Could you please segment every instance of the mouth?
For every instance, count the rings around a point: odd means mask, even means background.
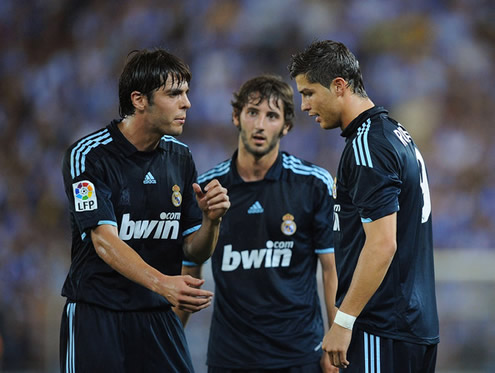
[[[319,114],[317,113],[309,113],[310,118],[311,117],[315,117],[315,121],[318,123],[322,122],[321,121],[321,118]]]
[[[258,134],[254,135],[253,134],[252,138],[255,144],[258,145],[263,145],[265,143],[266,139],[266,137]]]
[[[186,117],[184,116],[180,117],[176,117],[175,120],[176,121],[181,124],[184,124],[186,119]]]

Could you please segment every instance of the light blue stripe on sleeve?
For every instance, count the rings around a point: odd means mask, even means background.
[[[194,267],[198,266],[198,264],[194,262],[190,261],[183,260],[182,263],[183,266],[190,267]]]
[[[200,229],[201,225],[196,225],[198,226],[195,226],[183,232],[183,236],[186,236],[194,232],[195,232]]]
[[[361,222],[364,223],[369,223],[374,221],[370,218],[361,218]]]
[[[98,225],[111,225],[116,227],[118,226],[116,222],[108,220],[100,220],[98,223]]]
[[[315,252],[317,254],[323,254],[334,253],[334,248],[332,247],[333,248],[320,249],[316,249]]]

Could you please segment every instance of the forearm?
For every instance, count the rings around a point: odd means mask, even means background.
[[[378,255],[380,248],[364,247],[355,270],[350,287],[339,309],[343,312],[354,316],[358,316],[380,285],[383,280],[391,262],[391,258],[383,257]]]
[[[334,320],[337,309],[335,305],[336,295],[338,283],[335,262],[334,254],[325,254],[320,256],[320,260],[322,267],[322,271],[323,293],[326,309],[327,318],[328,322],[328,327],[330,328]]]
[[[100,258],[104,261],[111,267],[125,277],[141,285],[154,292],[159,292],[159,284],[165,280],[166,276],[146,263],[133,249],[124,242],[118,238],[115,231],[111,235],[111,230],[117,228],[110,226],[101,226],[92,231],[91,235],[95,249]]]
[[[184,251],[187,258],[198,264],[201,264],[209,258],[213,253],[218,240],[221,218],[213,220],[203,216],[203,221],[200,229],[196,232],[190,235],[184,242]]]
[[[335,305],[336,294],[337,288],[337,278],[328,273],[322,273],[323,278],[324,294],[327,317],[328,323],[328,328],[330,328],[333,322],[335,315],[337,311],[337,307]]]
[[[354,316],[358,316],[382,283],[393,259],[397,248],[396,239],[396,215],[395,213],[370,223],[366,223],[363,225],[366,235],[366,239],[355,269],[349,289],[339,309],[345,313]]]

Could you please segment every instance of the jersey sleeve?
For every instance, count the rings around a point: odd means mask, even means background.
[[[400,170],[398,157],[393,147],[385,138],[379,139],[375,136],[370,136],[366,144],[353,144],[352,152],[348,152],[346,163],[349,171],[348,186],[353,204],[357,207],[363,223],[371,222],[398,211],[399,209],[399,201],[398,199],[401,188]]]
[[[116,218],[113,206],[110,199],[111,195],[111,190],[105,181],[103,171],[99,169],[94,159],[88,158],[85,164],[85,170],[81,173],[73,176],[71,169],[71,163],[73,163],[71,151],[65,153],[62,169],[65,190],[69,203],[69,210],[81,234],[87,233],[87,230],[99,225],[106,224],[117,226]]]
[[[190,152],[187,167],[187,171],[184,191],[182,223],[183,229],[183,236],[186,236],[196,231],[201,227],[202,217],[202,213],[197,202],[195,193],[192,186],[197,180],[197,171]]]
[[[316,254],[325,254],[334,252],[334,245],[333,228],[334,214],[333,210],[334,204],[332,193],[333,182],[329,173],[325,171],[325,176],[322,180],[318,179],[315,186],[314,197],[314,201],[313,230],[312,234],[313,240],[313,246]]]

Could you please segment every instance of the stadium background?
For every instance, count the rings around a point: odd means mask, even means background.
[[[344,41],[360,59],[366,88],[374,103],[385,106],[414,136],[428,165],[433,209],[434,235],[437,260],[437,287],[441,326],[438,372],[495,372],[495,298],[493,269],[495,265],[495,160],[493,107],[495,103],[495,4],[489,0],[351,0],[343,1],[303,0],[161,1],[155,0],[126,1],[2,0],[0,4],[0,240],[0,372],[55,372],[58,368],[58,330],[63,301],[59,293],[69,265],[70,238],[66,203],[60,171],[63,150],[78,137],[103,126],[118,115],[117,79],[129,50],[161,46],[182,57],[193,70],[190,97],[192,104],[181,140],[190,146],[200,172],[229,157],[236,144],[236,132],[231,122],[230,96],[244,80],[264,72],[276,72],[288,80],[287,66],[290,56],[317,38]],[[296,127],[283,141],[283,148],[335,172],[343,142],[337,131],[324,132],[297,109]],[[197,372],[203,372],[211,308],[194,316],[186,331]],[[207,270],[208,288],[213,286]],[[296,94],[297,108],[301,98]]]

